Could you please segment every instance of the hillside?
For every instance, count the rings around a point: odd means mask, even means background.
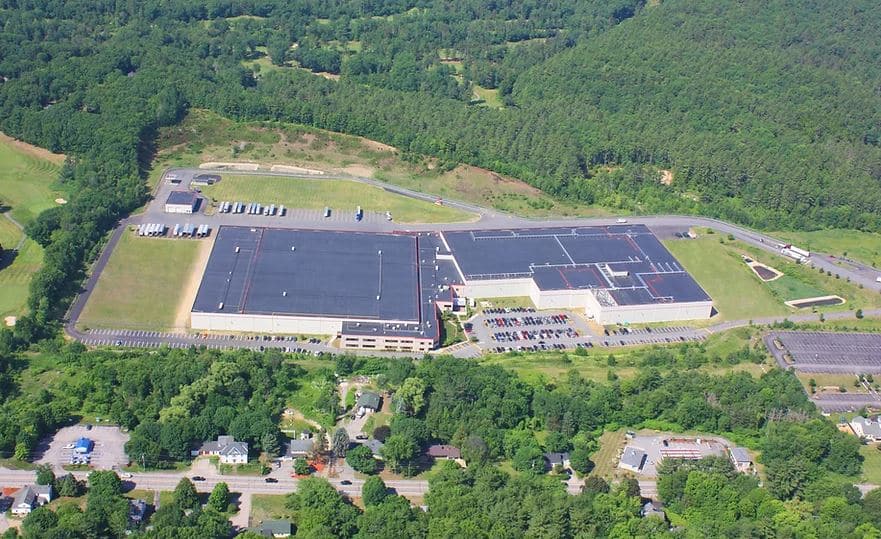
[[[788,220],[791,227],[810,228],[826,222],[851,227],[878,227],[877,214],[881,207],[881,101],[877,100],[881,73],[877,61],[881,39],[881,6],[873,2],[842,3],[773,1],[723,2],[671,0],[535,67],[519,78],[513,93],[515,102],[527,108],[538,103],[575,102],[569,126],[581,142],[585,158],[594,161],[654,160],[675,167],[674,191],[699,193],[705,202],[723,214],[740,220]]]

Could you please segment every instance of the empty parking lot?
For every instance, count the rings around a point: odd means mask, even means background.
[[[792,367],[802,372],[823,373],[850,373],[855,374],[866,373],[881,374],[881,334],[814,332],[774,332],[765,339],[766,344],[782,368],[786,369]]]

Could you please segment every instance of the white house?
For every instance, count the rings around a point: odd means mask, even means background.
[[[620,468],[637,473],[641,472],[647,458],[647,453],[641,449],[631,446],[627,446],[624,451],[620,460],[619,465]]]
[[[752,459],[746,449],[739,447],[734,447],[730,449],[730,454],[732,462],[736,470],[741,473],[748,473],[752,471],[753,465]]]
[[[857,436],[874,442],[881,441],[881,423],[877,417],[869,419],[860,416],[856,416],[851,420],[850,425],[852,429]]]
[[[228,464],[246,464],[248,461],[248,443],[235,441],[233,436],[224,435],[218,437],[217,441],[212,441],[204,443],[200,449],[193,452],[194,456],[199,455],[218,456],[221,463]]]
[[[33,509],[51,501],[53,496],[52,485],[28,485],[18,490],[14,496],[11,511],[15,515],[28,515]]]

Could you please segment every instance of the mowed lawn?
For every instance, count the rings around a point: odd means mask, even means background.
[[[365,212],[391,212],[395,221],[413,223],[459,222],[474,219],[474,215],[451,208],[390,193],[379,188],[353,181],[339,180],[316,180],[254,175],[230,175],[224,174],[221,181],[215,185],[202,188],[202,193],[217,202],[227,201],[258,202],[264,204],[284,205],[290,208],[321,209],[328,206],[334,210],[353,214],[359,204]]]
[[[861,481],[876,484],[881,484],[881,451],[878,444],[868,444],[860,447],[860,454],[864,457],[863,468],[861,477]]]
[[[819,251],[840,257],[845,256],[868,264],[877,266],[881,265],[881,234],[845,229],[829,229],[809,232],[773,232],[773,236],[792,243],[800,247],[813,251]]]
[[[80,318],[79,326],[93,328],[97,327],[133,329],[167,329],[173,327],[180,298],[185,286],[194,270],[199,244],[198,240],[178,240],[140,237],[126,230],[115,248]]]
[[[742,260],[739,254],[733,249],[719,242],[720,234],[711,234],[688,240],[671,240],[662,242],[712,298],[715,306],[722,318],[729,320],[747,319],[789,313],[789,309],[779,300],[775,298],[766,284],[762,282]]]
[[[51,160],[38,157],[44,151],[33,147],[29,152],[25,145],[19,146],[4,137],[0,137],[0,207],[6,208],[10,216],[24,226],[30,222],[42,211],[56,205],[54,199],[65,196],[52,187],[58,176],[60,168],[57,162],[62,156],[51,156]],[[0,317],[25,315],[30,278],[42,266],[42,247],[27,239],[18,253],[11,252],[25,235],[4,215],[0,215],[0,243],[5,251],[0,257]]]
[[[24,225],[31,221],[42,211],[56,205],[54,199],[67,197],[61,191],[54,188],[53,184],[57,180],[60,166],[52,161],[42,159],[23,150],[4,140],[0,140],[0,201],[2,205],[10,207],[11,216]]]

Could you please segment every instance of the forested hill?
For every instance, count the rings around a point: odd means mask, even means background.
[[[516,103],[527,108],[535,103],[572,103],[570,127],[591,161],[625,162],[652,159],[674,166],[677,190],[697,192],[726,215],[748,222],[759,215],[758,209],[790,216],[792,225],[804,227],[833,223],[849,226],[878,226],[876,217],[859,218],[859,214],[877,214],[881,209],[881,62],[881,3],[870,1],[847,2],[776,0],[669,0],[530,70],[519,78],[512,94]],[[775,218],[763,215],[758,222]]]
[[[33,314],[15,326],[22,342],[28,342],[60,316],[106,231],[145,200],[144,178],[158,127],[176,124],[191,107],[206,108],[235,119],[296,122],[372,138],[395,146],[405,153],[436,156],[443,168],[466,162],[518,177],[556,196],[646,213],[685,212],[713,215],[764,228],[850,227],[881,231],[881,5],[871,0],[836,1],[732,0],[529,0],[518,2],[395,0],[364,2],[357,0],[132,0],[124,3],[81,0],[4,0],[0,10],[0,131],[70,156],[61,178],[74,194],[68,205],[45,212],[27,232],[46,248],[44,268],[33,280],[29,305]],[[661,185],[659,169],[672,169],[672,185]]]

